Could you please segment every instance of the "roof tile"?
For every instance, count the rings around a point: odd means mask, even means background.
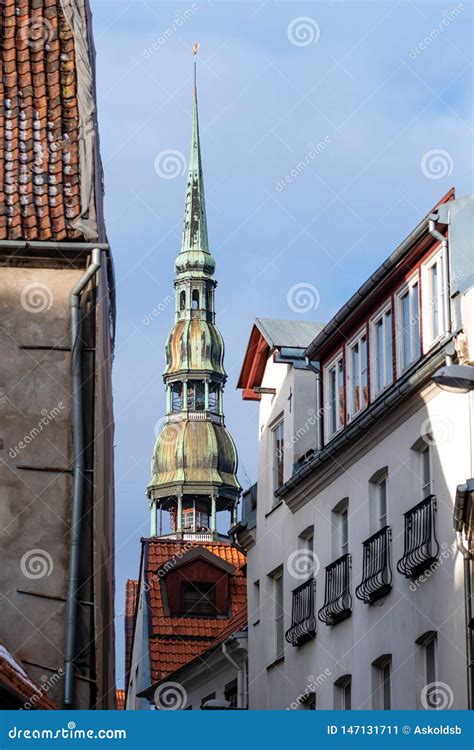
[[[151,617],[149,647],[153,682],[160,680],[206,652],[219,637],[230,628],[234,633],[233,623],[241,623],[242,611],[246,610],[246,579],[244,571],[245,557],[240,551],[228,543],[212,542],[198,544],[233,566],[236,571],[230,581],[231,619],[219,619],[196,617],[171,617],[165,614],[161,592],[160,579],[153,574],[166,562],[174,557],[180,558],[190,547],[188,542],[170,540],[148,539],[143,541],[145,548],[147,594]]]

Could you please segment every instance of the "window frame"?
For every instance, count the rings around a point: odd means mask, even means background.
[[[216,586],[215,582],[209,581],[181,581],[180,600],[182,616],[189,617],[207,618],[208,619],[215,618],[219,613],[216,606]],[[194,589],[198,594],[202,592],[199,587],[207,586],[207,592],[203,594],[197,604],[198,605],[203,602],[209,603],[209,608],[205,611],[200,611],[196,608],[196,604],[190,608],[185,606],[186,587],[190,590]]]
[[[352,710],[352,675],[346,674],[337,679],[334,684],[334,710]]]
[[[390,298],[371,318],[369,322],[370,362],[370,392],[372,401],[393,384],[394,380],[393,364],[394,344],[393,330],[394,314],[392,301]],[[390,350],[389,379],[385,371],[384,385],[379,388],[378,381],[378,357],[377,334],[377,324],[382,320],[384,353],[383,360],[384,371],[388,368],[385,354],[387,350],[386,321],[386,316],[390,312],[390,324],[389,328]]]
[[[369,385],[369,336],[366,322],[353,337],[346,346],[345,390],[346,396],[345,401],[347,420],[348,424],[351,421],[367,408],[370,402]],[[355,399],[355,392],[353,392],[354,382],[352,349],[357,345],[359,346],[359,373],[360,383],[359,385],[360,393],[363,397],[363,389],[362,380],[363,374],[361,352],[361,342],[365,337],[365,358],[366,396],[366,403],[358,408],[353,410],[353,402]],[[362,403],[362,397],[359,402]]]
[[[418,269],[395,293],[395,332],[396,354],[396,365],[397,377],[401,377],[413,364],[419,360],[422,355],[422,337],[420,295],[421,283]],[[409,333],[410,355],[409,361],[405,362],[404,357],[404,340],[402,320],[403,315],[402,306],[402,300],[408,291],[409,297],[409,316],[417,321],[417,326],[414,333],[410,325]],[[412,291],[414,286],[417,286],[417,304],[418,316],[413,315],[413,296]],[[417,334],[418,340],[418,346],[416,343],[417,340],[415,334]]]
[[[272,582],[274,593],[274,660],[276,661],[280,659],[284,656],[285,642],[284,613],[284,575],[282,569],[272,576]],[[279,591],[281,594],[281,601],[278,601]]]
[[[271,440],[272,462],[271,466],[272,472],[272,481],[273,495],[284,483],[284,466],[285,446],[284,436],[285,424],[284,415],[282,415],[271,425]],[[281,429],[282,433],[281,439],[282,447],[280,451],[281,455],[278,455],[279,450],[278,445],[279,440],[277,436],[277,431]]]
[[[426,352],[436,343],[444,337],[446,325],[445,316],[445,296],[448,292],[448,285],[445,276],[445,248],[439,247],[421,264],[422,294],[423,326],[423,351]],[[437,335],[434,335],[433,324],[433,313],[431,279],[431,275],[432,269],[436,266],[438,274],[437,285],[437,324],[439,328]]]
[[[340,349],[336,354],[323,368],[323,389],[325,406],[324,429],[324,438],[326,444],[345,427],[345,383],[344,372],[345,366],[343,349]],[[330,431],[332,400],[330,394],[330,373],[333,368],[336,368],[336,376],[335,409],[336,425],[334,431]],[[337,387],[338,364],[341,364],[342,370],[341,376],[342,386],[342,403]]]
[[[391,710],[392,706],[392,654],[386,654],[372,662],[373,673],[372,696],[372,708],[375,710]]]
[[[385,472],[379,477],[375,483],[377,518],[380,530],[389,525],[388,520],[388,472]],[[385,488],[384,493],[384,513],[382,513],[382,501],[381,488],[383,484]]]

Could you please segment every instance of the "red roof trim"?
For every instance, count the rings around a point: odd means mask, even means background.
[[[252,389],[261,385],[264,375],[265,369],[271,350],[267,341],[255,324],[252,329],[237,386],[237,389],[242,389],[242,396],[243,400],[260,400],[262,396]]]

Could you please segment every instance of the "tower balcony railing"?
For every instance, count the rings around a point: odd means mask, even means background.
[[[326,567],[325,590],[325,597],[323,606],[318,613],[318,619],[323,622],[328,626],[337,624],[350,616],[352,611],[352,597],[350,592],[351,582],[351,555],[346,553]]]
[[[380,530],[363,542],[363,567],[362,580],[355,592],[358,599],[366,603],[370,604],[381,598],[390,592],[392,584],[391,558],[391,530],[390,526],[386,526]]]
[[[404,554],[397,564],[397,570],[408,578],[416,578],[428,569],[438,559],[439,547],[435,532],[436,497],[431,494],[404,514]]]
[[[292,591],[292,612],[291,627],[286,631],[285,636],[286,640],[294,646],[298,646],[315,637],[316,629],[315,604],[315,596],[316,582],[313,577]]]

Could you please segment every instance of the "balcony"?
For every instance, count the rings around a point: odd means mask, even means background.
[[[390,560],[391,538],[391,528],[386,526],[363,542],[363,568],[362,581],[355,591],[357,598],[366,603],[371,604],[389,593],[391,589],[392,579],[392,574]]]
[[[428,569],[438,559],[439,547],[435,533],[436,500],[434,496],[429,496],[404,514],[405,523],[404,534],[404,554],[397,564],[397,570],[408,578],[416,578]]]
[[[316,631],[315,604],[315,595],[316,581],[312,578],[293,590],[292,603],[292,613],[291,626],[285,634],[286,640],[294,646],[300,646],[305,642],[314,638]]]
[[[326,567],[325,592],[324,604],[318,613],[319,620],[330,626],[337,624],[350,616],[352,609],[352,599],[350,591],[351,563],[351,556],[348,552]]]

